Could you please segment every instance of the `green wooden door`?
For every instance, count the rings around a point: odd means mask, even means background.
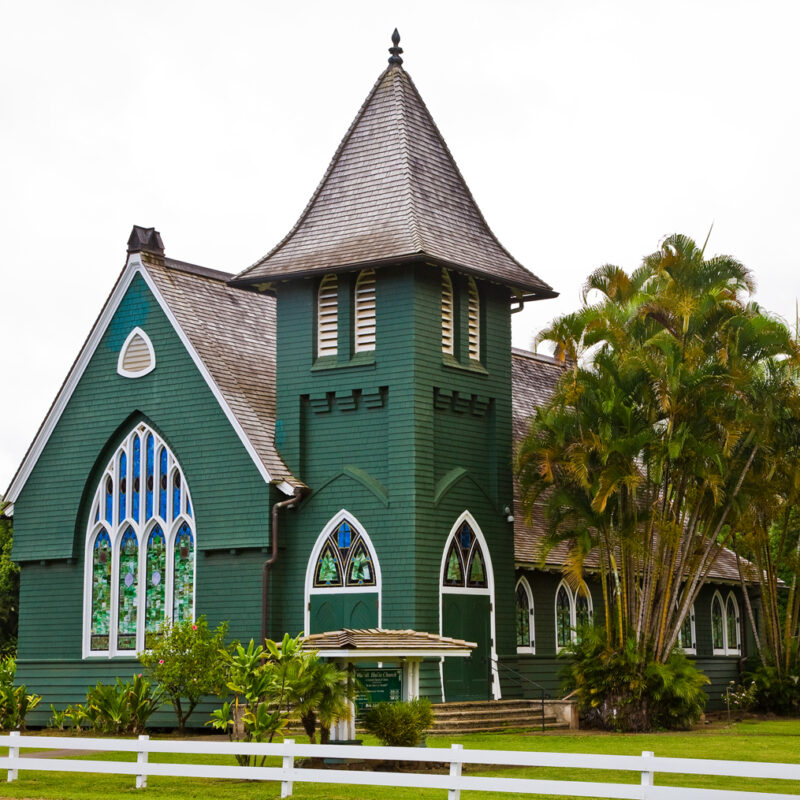
[[[346,628],[357,629],[378,628],[378,593],[338,593],[334,591],[310,595],[310,634],[339,630]]]
[[[487,700],[491,698],[490,643],[490,599],[487,595],[471,594],[448,594],[442,594],[443,635],[477,643],[477,647],[468,658],[457,657],[445,658],[443,670],[445,701]]]

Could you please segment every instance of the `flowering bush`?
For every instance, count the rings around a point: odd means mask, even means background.
[[[736,684],[731,680],[727,692],[721,695],[722,699],[729,703],[731,708],[743,711],[751,710],[756,704],[757,700],[757,686],[755,681],[750,681],[749,684]]]
[[[204,617],[200,617],[196,622],[173,623],[167,622],[160,628],[154,644],[150,650],[140,654],[139,659],[173,706],[181,734],[185,729],[187,721],[203,695],[217,694],[224,689],[225,675],[220,652],[224,647],[224,639],[227,632],[227,623],[223,623],[214,630],[210,630]]]

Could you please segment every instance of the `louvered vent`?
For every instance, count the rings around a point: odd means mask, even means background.
[[[470,277],[468,283],[468,322],[469,328],[468,347],[470,359],[479,360],[480,356],[480,302],[477,287],[474,279]]]
[[[454,355],[454,319],[453,296],[453,288],[451,279],[447,271],[443,269],[441,281],[442,285],[441,294],[442,338],[442,351],[447,354]]]
[[[338,326],[338,280],[336,275],[331,274],[324,276],[320,284],[318,296],[318,312],[317,325],[318,329],[317,350],[317,357],[330,356],[335,356],[337,352]]]
[[[121,376],[133,378],[140,377],[149,373],[155,368],[155,353],[150,339],[138,326],[130,332],[121,349],[118,361],[117,370]]]
[[[355,353],[375,350],[376,332],[375,293],[375,273],[373,269],[365,269],[360,272],[355,286]]]

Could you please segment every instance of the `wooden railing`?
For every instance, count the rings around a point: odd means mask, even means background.
[[[294,782],[374,786],[413,787],[447,791],[448,800],[458,800],[462,790],[512,793],[518,795],[554,794],[576,797],[627,798],[638,800],[775,800],[796,795],[655,785],[654,776],[663,773],[800,781],[800,764],[657,757],[651,751],[635,756],[482,750],[465,750],[457,743],[448,748],[398,748],[299,744],[290,739],[274,744],[252,744],[218,741],[151,740],[147,735],[134,739],[76,738],[11,734],[0,736],[0,747],[9,747],[9,755],[0,757],[0,769],[8,769],[8,781],[18,780],[19,770],[119,774],[135,776],[136,788],[146,788],[148,776],[167,776],[280,781],[282,798],[291,796]],[[488,777],[462,774],[463,764],[494,766],[567,768],[576,772],[586,769],[631,771],[640,774],[639,784],[527,778]],[[448,774],[303,768],[294,765],[297,758],[325,758],[385,761],[432,762],[450,765]],[[150,753],[167,753],[234,757],[234,753],[281,758],[281,766],[248,767],[214,764],[149,762]],[[20,749],[71,750],[79,746],[82,751],[137,753],[136,762],[41,757],[36,753],[20,758]]]

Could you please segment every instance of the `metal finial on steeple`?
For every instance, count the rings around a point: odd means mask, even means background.
[[[403,53],[403,49],[399,47],[400,37],[398,30],[395,27],[391,38],[394,45],[388,51],[391,55],[387,62],[390,64],[402,65],[403,61],[401,54]]]

